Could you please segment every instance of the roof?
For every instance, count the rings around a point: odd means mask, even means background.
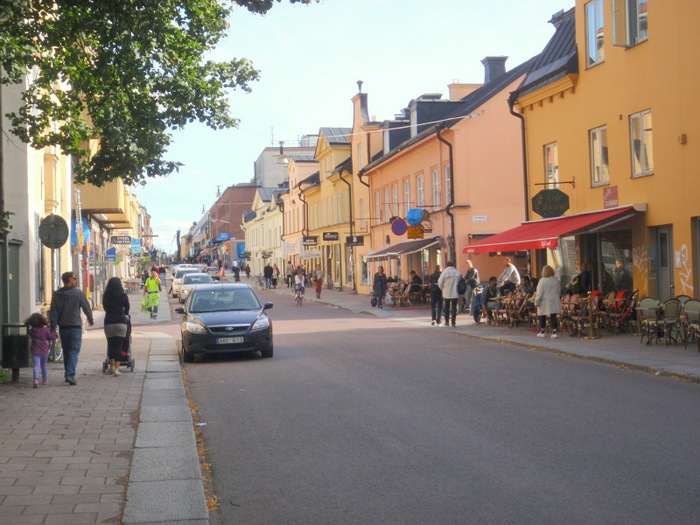
[[[323,135],[326,141],[331,145],[350,145],[350,140],[349,138],[352,133],[352,128],[323,127],[319,129]]]
[[[315,157],[312,155],[294,155],[290,157],[297,163],[310,162],[316,162]]]
[[[462,99],[461,104],[444,118],[444,122],[431,127],[403,142],[386,154],[374,160],[359,172],[363,173],[380,164],[398,153],[407,147],[434,133],[440,127],[451,127],[461,121],[503,90],[518,78],[528,72],[535,62],[539,55],[519,65],[479,88]]]
[[[534,63],[521,85],[515,92],[518,97],[537,90],[562,78],[569,74],[578,73],[578,60],[575,29],[575,9],[573,8],[557,16],[552,21],[556,26],[556,31]]]
[[[314,185],[319,183],[320,181],[320,172],[316,172],[304,179],[299,181],[296,186],[300,186],[303,184],[310,184]]]
[[[260,193],[260,197],[263,202],[269,202],[272,198],[274,193],[279,190],[278,188],[270,187],[259,187],[258,190],[259,195]]]

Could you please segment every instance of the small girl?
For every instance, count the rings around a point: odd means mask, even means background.
[[[47,366],[49,351],[49,341],[53,341],[58,338],[58,334],[49,328],[48,320],[42,314],[37,312],[31,315],[24,323],[29,327],[29,334],[31,341],[31,352],[34,364],[34,378],[33,387],[38,389],[39,383],[39,371],[41,371],[42,377],[42,384],[47,385],[48,383],[47,372],[48,374]]]

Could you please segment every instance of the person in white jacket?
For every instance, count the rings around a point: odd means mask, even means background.
[[[551,338],[556,339],[558,336],[558,320],[557,315],[562,312],[561,301],[560,297],[561,293],[560,281],[555,276],[555,271],[551,266],[545,265],[542,270],[542,278],[539,280],[534,301],[539,319],[540,330],[536,337],[545,338],[546,319],[548,315],[550,317],[551,333]]]
[[[459,296],[458,289],[458,283],[462,277],[460,272],[456,269],[454,261],[447,261],[445,270],[441,274],[438,280],[438,286],[442,291],[444,310],[445,326],[450,326],[450,321],[452,326],[456,326],[457,305]]]

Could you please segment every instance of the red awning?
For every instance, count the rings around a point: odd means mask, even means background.
[[[595,229],[606,227],[618,221],[626,219],[637,212],[646,210],[645,205],[633,205],[613,209],[542,220],[526,222],[515,228],[469,244],[464,248],[463,253],[469,254],[476,253],[522,251],[557,247],[559,238],[565,236],[583,232],[590,233]]]

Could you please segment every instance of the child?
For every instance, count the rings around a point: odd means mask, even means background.
[[[42,384],[48,385],[47,370],[47,366],[49,351],[49,341],[53,341],[58,338],[58,334],[49,328],[48,320],[40,313],[34,313],[24,322],[29,327],[29,334],[31,341],[31,352],[34,364],[34,378],[33,387],[38,389],[39,383],[39,372],[41,369],[42,379]]]

